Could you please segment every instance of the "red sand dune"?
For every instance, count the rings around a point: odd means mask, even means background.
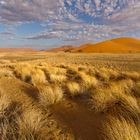
[[[58,48],[48,50],[51,52],[57,52],[61,51],[68,52],[72,52],[77,53],[75,52],[92,53],[133,53],[140,52],[140,40],[132,38],[124,37],[120,38],[118,38],[110,40],[105,41],[95,44],[85,44],[78,47],[69,46],[65,46]]]
[[[36,52],[37,50],[30,48],[0,48],[0,52]]]
[[[100,43],[94,44],[89,44],[81,45],[80,47],[76,48],[73,50],[71,51],[74,52],[84,52],[89,53],[93,52],[100,53],[127,53],[136,52],[140,52],[140,40],[132,38],[127,38],[123,37],[125,38],[119,38],[105,41]]]

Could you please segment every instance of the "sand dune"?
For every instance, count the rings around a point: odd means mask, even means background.
[[[124,37],[120,38],[118,38],[110,40],[105,41],[95,44],[87,43],[89,44],[84,44],[78,47],[68,46],[64,46],[62,47],[49,50],[51,52],[57,52],[61,51],[68,52],[72,52],[76,53],[76,52],[93,53],[133,53],[140,52],[140,40],[132,38]]]
[[[127,53],[136,52],[140,52],[140,40],[139,40],[132,38],[119,38],[115,39],[109,40],[99,43],[95,44],[86,44],[79,47],[73,50],[72,52],[84,52],[91,53],[89,52],[105,53]]]

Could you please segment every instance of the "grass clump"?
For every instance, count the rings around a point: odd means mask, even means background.
[[[44,106],[47,106],[57,103],[63,99],[63,92],[62,88],[56,85],[50,86],[52,85],[38,85],[37,88],[39,92],[39,99],[40,103]]]
[[[130,120],[132,119],[126,120],[125,118],[121,117],[117,118],[113,116],[109,115],[105,118],[107,119],[103,122],[103,129],[102,133],[103,132],[102,136],[104,140],[117,140],[115,139],[124,140],[139,140],[140,138],[140,127],[139,123],[137,126],[133,121]]]
[[[67,81],[66,88],[67,88],[66,93],[70,95],[68,96],[74,97],[78,96],[82,94],[81,88],[79,84],[75,82],[69,81],[68,83]]]

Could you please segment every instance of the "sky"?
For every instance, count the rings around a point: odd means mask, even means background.
[[[89,42],[94,43],[113,38],[122,37],[132,37],[140,39],[140,0],[0,0],[0,47],[30,47],[38,49],[46,49],[58,46],[67,45],[77,45]]]

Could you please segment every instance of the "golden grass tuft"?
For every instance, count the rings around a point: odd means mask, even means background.
[[[63,91],[59,86],[55,85],[52,86],[48,85],[38,85],[37,88],[39,92],[39,100],[41,104],[41,105],[46,106],[51,105],[55,103],[57,103],[63,99]]]
[[[105,112],[109,107],[114,105],[117,101],[117,100],[114,95],[114,92],[112,91],[108,88],[99,88],[101,87],[97,88],[91,92],[91,99],[92,109],[93,109],[97,112]]]
[[[31,74],[32,66],[31,65],[27,63],[22,63],[24,64],[17,64],[15,68],[15,72],[14,70],[15,74],[15,76],[20,79],[26,82],[30,82],[31,80]]]
[[[112,69],[110,69],[103,67],[104,68],[100,68],[100,69],[95,71],[95,75],[99,80],[104,81],[114,80],[119,79],[117,78],[121,75],[120,74],[116,69],[116,71]]]
[[[39,140],[40,139],[44,139],[47,135],[45,133],[41,133],[44,132],[45,130],[47,131],[46,127],[45,127],[47,124],[45,119],[43,115],[42,116],[42,112],[38,109],[31,108],[30,110],[29,108],[25,110],[23,114],[19,117],[18,116],[17,122],[19,126],[17,127],[19,127],[18,136],[21,139],[35,139]]]
[[[62,83],[66,81],[67,79],[68,78],[64,75],[52,74],[50,74],[50,82],[55,83]]]
[[[7,139],[11,139],[16,140],[18,136],[18,125],[16,121],[17,117],[21,114],[22,110],[20,103],[14,102],[16,101],[13,101],[9,98],[10,97],[2,93],[0,96],[0,132],[1,136],[0,136],[2,140]]]
[[[31,72],[31,81],[33,85],[37,85],[41,83],[42,84],[47,83],[45,74],[44,73],[41,69],[33,69]]]
[[[66,87],[67,91],[66,89],[66,93],[72,97],[78,96],[83,94],[83,91],[82,93],[81,88],[79,84],[75,82],[69,81],[71,82],[67,82]]]
[[[126,72],[123,74],[127,76],[126,77],[135,81],[136,81],[140,80],[140,74],[137,72]]]
[[[83,86],[87,89],[92,87],[92,88],[97,86],[98,84],[98,82],[96,78],[86,74],[82,72],[79,73],[79,74],[82,80],[81,83],[82,81],[82,86]]]
[[[102,125],[103,127],[102,133],[103,131],[103,133],[101,137],[105,140],[139,140],[140,138],[140,126],[138,123],[137,125],[132,121],[130,120],[132,119],[126,120],[125,118],[121,117],[117,118],[113,116],[109,115],[108,115],[105,121],[104,121]]]
[[[71,67],[73,68],[68,68],[67,71],[66,75],[68,80],[76,82],[81,82],[82,78],[80,77],[79,73],[76,68],[77,67]]]
[[[14,77],[14,75],[12,71],[5,68],[1,68],[0,71],[0,78],[3,77]]]

